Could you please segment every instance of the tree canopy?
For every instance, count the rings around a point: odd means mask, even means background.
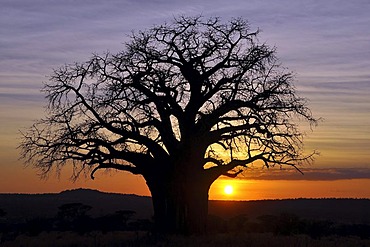
[[[168,23],[132,34],[130,41],[126,43],[123,51],[115,54],[93,55],[87,62],[66,65],[55,70],[43,89],[48,101],[47,116],[34,124],[24,135],[21,145],[22,157],[41,171],[44,176],[55,167],[58,172],[66,163],[73,164],[76,178],[83,171],[89,171],[93,179],[96,169],[111,168],[143,175],[147,182],[160,178],[175,177],[175,173],[190,174],[202,174],[202,178],[207,180],[209,185],[221,175],[235,177],[253,162],[261,161],[263,166],[286,165],[296,167],[301,162],[310,160],[313,154],[303,155],[303,134],[297,126],[297,119],[303,119],[312,124],[316,123],[304,98],[299,97],[295,89],[293,73],[283,68],[277,58],[275,48],[258,41],[258,31],[252,31],[247,21],[238,17],[224,24],[219,18],[179,17]]]

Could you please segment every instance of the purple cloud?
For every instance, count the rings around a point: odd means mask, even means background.
[[[261,180],[311,180],[315,181],[322,180],[331,180],[354,179],[370,179],[370,168],[316,168],[318,169],[310,168],[304,168],[300,169],[303,173],[303,175],[295,169],[291,168],[284,168],[280,169],[276,168],[264,169],[251,168],[246,170],[240,178],[242,179]]]

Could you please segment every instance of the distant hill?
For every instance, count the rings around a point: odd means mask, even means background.
[[[96,190],[84,189],[76,189],[64,191],[60,193],[40,194],[0,194],[0,209],[2,209],[7,213],[6,217],[15,221],[24,220],[40,217],[50,218],[56,216],[59,206],[68,203],[82,203],[91,206],[92,210],[89,212],[91,216],[96,217],[111,214],[119,210],[132,210],[136,212],[135,218],[141,219],[153,217],[153,210],[151,198],[146,196],[142,196],[101,192]],[[370,199],[292,199],[290,200],[272,200],[250,201],[209,201],[209,213],[226,219],[243,214],[252,219],[262,215],[278,215],[282,213],[287,213],[294,214],[302,218],[324,220],[332,220],[337,222],[350,223],[363,223],[370,224]]]
[[[73,190],[69,190],[58,193],[42,194],[0,194],[0,208],[4,210],[7,213],[6,218],[15,220],[42,217],[52,217],[56,216],[59,206],[69,203],[82,203],[92,207],[91,211],[89,212],[91,216],[96,217],[114,213],[119,210],[132,210],[136,212],[135,218],[151,218],[153,214],[152,202],[150,197],[143,196],[122,194],[101,192],[96,190],[84,189],[77,189]]]
[[[324,220],[329,220],[341,223],[363,223],[370,224],[370,199],[285,199],[283,200],[270,200],[248,201],[210,201],[209,206],[209,213],[219,216],[226,219],[245,214],[248,218],[253,219],[262,215],[279,215],[285,213],[293,214],[305,219]]]

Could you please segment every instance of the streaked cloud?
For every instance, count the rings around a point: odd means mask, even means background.
[[[239,179],[260,180],[305,180],[322,181],[331,180],[364,179],[370,179],[370,168],[317,168],[305,168],[299,169],[304,173],[302,174],[293,168],[286,168],[276,169],[278,168],[263,169],[252,168],[246,170]]]

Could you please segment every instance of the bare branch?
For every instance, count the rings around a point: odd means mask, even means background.
[[[298,164],[311,161],[316,152],[306,156],[303,151],[303,135],[294,121],[302,119],[315,126],[317,122],[307,105],[307,100],[298,96],[293,84],[294,78],[293,73],[283,69],[275,55],[275,48],[260,43],[257,38],[259,31],[251,30],[247,21],[239,18],[223,23],[220,18],[186,17],[182,16],[169,23],[156,26],[146,31],[134,33],[122,52],[115,54],[94,55],[86,63],[66,65],[54,71],[43,90],[48,101],[47,115],[24,133],[20,146],[22,159],[40,169],[42,174],[47,174],[54,168],[59,171],[65,164],[72,164],[76,177],[84,170],[91,171],[91,179],[97,170],[112,168],[138,174],[151,174],[159,180],[166,174],[192,174],[201,172],[200,177],[208,177],[211,184],[219,175],[235,177],[251,163],[260,160],[267,167],[275,165],[289,165],[299,170]],[[201,170],[207,162],[214,163],[213,167]]]

